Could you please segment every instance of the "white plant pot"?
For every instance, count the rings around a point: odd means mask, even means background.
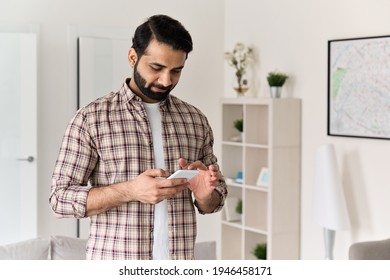
[[[271,86],[270,89],[270,94],[272,98],[279,98],[281,97],[281,93],[282,87],[277,87]]]

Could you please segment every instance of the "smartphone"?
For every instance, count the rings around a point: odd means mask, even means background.
[[[175,172],[166,179],[181,178],[185,178],[189,180],[190,179],[199,173],[199,171],[197,170],[178,170]]]

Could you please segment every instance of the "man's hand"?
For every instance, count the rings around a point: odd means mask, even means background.
[[[195,169],[199,170],[199,174],[191,179],[189,182],[189,189],[192,191],[199,206],[204,212],[210,212],[216,208],[220,202],[220,198],[219,194],[214,191],[218,185],[221,178],[222,180],[222,175],[217,164],[211,165],[207,167],[200,161],[196,161],[192,164],[188,164],[186,160],[180,157],[179,161],[179,165],[184,169],[192,170]]]
[[[150,169],[141,174],[131,181],[132,188],[132,192],[131,197],[133,197],[133,200],[137,200],[143,203],[156,204],[163,200],[171,197],[189,187],[189,183],[187,179],[182,179],[182,178],[166,180],[166,177],[170,174],[162,169]]]
[[[151,169],[144,172],[132,180],[104,187],[92,188],[89,192],[87,199],[87,216],[98,214],[106,211],[112,208],[131,201],[138,201],[149,204],[156,204],[163,200],[171,197],[189,187],[189,183],[187,179],[172,179],[168,180],[165,178],[171,174],[161,169]]]

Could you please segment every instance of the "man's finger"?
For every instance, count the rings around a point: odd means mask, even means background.
[[[146,170],[143,174],[151,177],[165,177],[169,176],[169,172],[166,171],[162,169],[150,169]]]
[[[179,160],[178,161],[180,166],[184,169],[186,169],[186,168],[188,165],[187,160],[186,160],[183,158],[179,158]]]

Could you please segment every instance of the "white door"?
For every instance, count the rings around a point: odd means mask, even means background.
[[[12,33],[0,32],[0,226],[0,244],[4,244],[19,241],[37,236],[37,109],[37,35],[33,33]]]

